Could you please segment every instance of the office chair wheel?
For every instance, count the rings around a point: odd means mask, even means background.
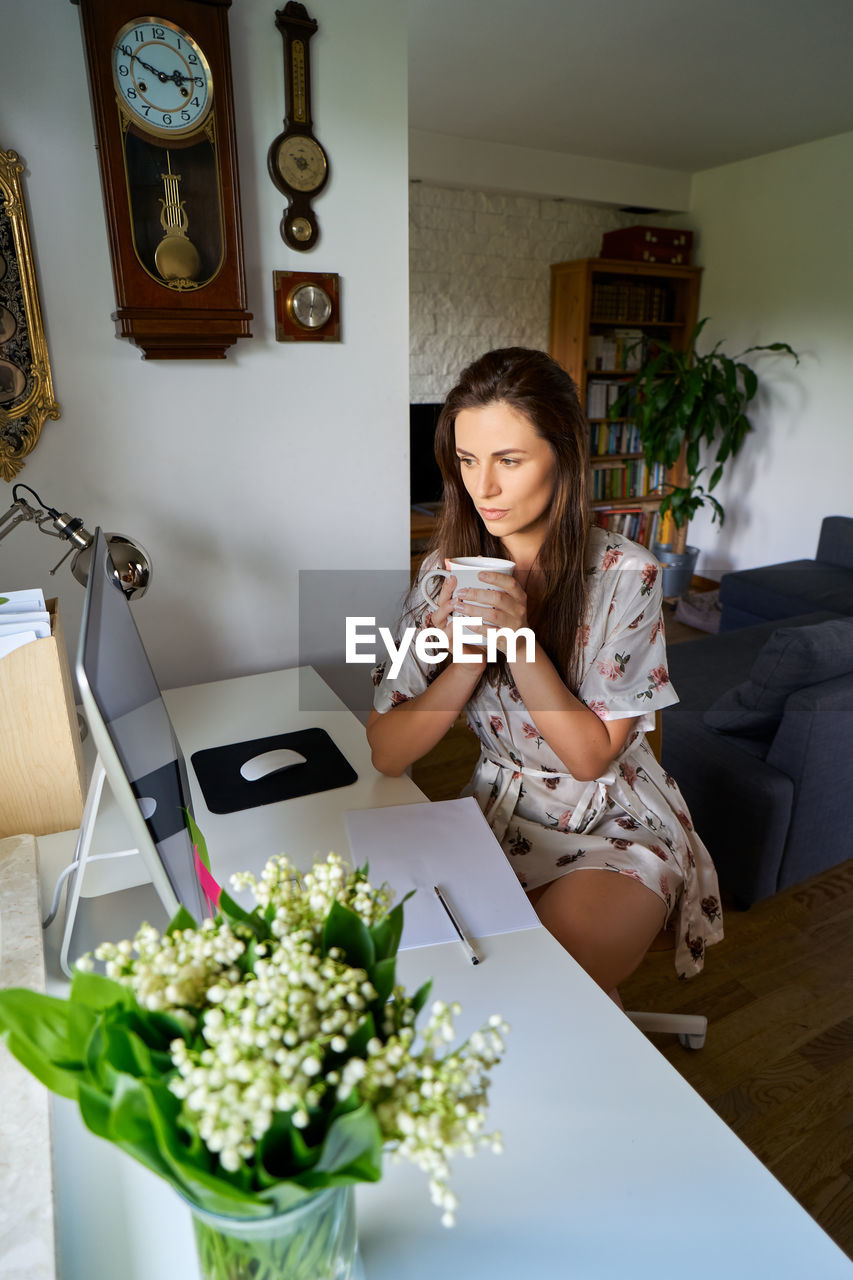
[[[694,1051],[702,1049],[705,1043],[705,1033],[699,1034],[678,1034],[678,1042],[684,1047]]]

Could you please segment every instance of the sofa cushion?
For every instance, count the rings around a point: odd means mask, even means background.
[[[725,632],[736,626],[735,613],[769,620],[784,619],[811,611],[830,611],[853,616],[853,569],[822,561],[805,559],[727,573],[721,578],[719,599],[722,607],[721,630]]]
[[[786,700],[796,690],[853,672],[853,618],[838,618],[807,626],[778,628],[765,643],[753,665],[748,679],[723,693],[704,713],[703,721],[715,731],[765,738],[776,729],[781,721]]]
[[[842,516],[830,516],[823,519],[816,557],[819,561],[853,570],[853,518]]]

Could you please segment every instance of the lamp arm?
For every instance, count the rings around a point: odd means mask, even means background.
[[[20,498],[14,501],[10,507],[0,518],[0,540],[7,536],[18,524],[27,521],[37,521],[45,516],[45,512],[39,509],[31,507],[24,499]]]

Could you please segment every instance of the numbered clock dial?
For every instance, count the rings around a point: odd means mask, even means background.
[[[309,135],[293,134],[284,137],[277,148],[276,157],[276,166],[284,183],[294,191],[305,193],[317,191],[325,183],[327,175],[327,163],[325,153],[318,143]]]
[[[112,53],[113,79],[118,97],[124,109],[145,133],[163,138],[177,138],[192,134],[200,129],[211,109],[213,96],[211,71],[207,59],[198,44],[180,27],[166,19],[146,17],[129,22],[117,33]]]

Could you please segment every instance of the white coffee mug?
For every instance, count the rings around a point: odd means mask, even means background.
[[[420,588],[424,600],[434,608],[439,602],[428,593],[426,584],[434,577],[447,578],[453,575],[457,580],[457,590],[464,589],[501,590],[496,585],[483,582],[479,579],[480,572],[498,573],[512,576],[515,566],[515,562],[503,559],[479,556],[447,560],[448,570],[436,568],[430,571],[421,581]],[[477,606],[472,602],[465,611],[454,609],[454,617],[477,617]]]

